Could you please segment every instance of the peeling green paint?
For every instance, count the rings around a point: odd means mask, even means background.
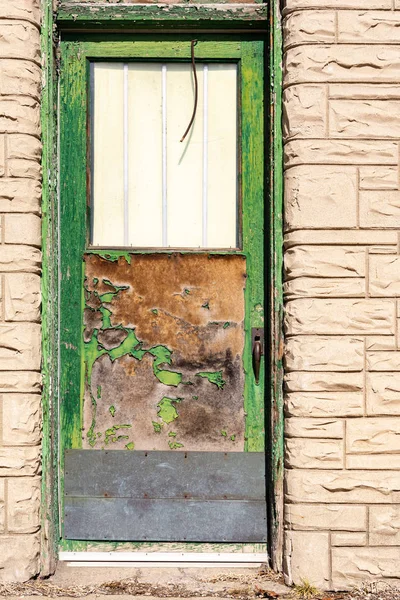
[[[164,423],[168,424],[172,422],[179,417],[179,415],[175,406],[174,407],[174,403],[180,403],[184,398],[171,398],[164,396],[161,400],[157,405],[158,409],[158,416],[162,419]]]
[[[211,372],[201,372],[196,374],[197,377],[201,377],[207,379],[210,383],[215,384],[218,388],[219,389],[223,389],[223,388],[226,383],[222,376],[222,369],[221,371]]]
[[[94,252],[88,251],[89,254],[92,253],[102,257],[104,259],[110,262],[117,262],[120,257],[124,258],[128,264],[131,264],[131,256],[129,252],[125,252],[117,250],[107,250],[107,252],[103,252],[95,251]]]
[[[226,328],[230,327],[230,322],[225,322],[223,326],[223,329],[228,329]]]
[[[97,399],[100,399],[101,397],[101,385],[98,385],[97,388]]]
[[[185,446],[181,443],[174,441],[173,442],[172,440],[168,442],[168,444],[171,450],[181,448]]]
[[[163,425],[163,423],[159,423],[154,421],[152,421],[152,423],[154,430],[155,433],[161,433]]]
[[[168,434],[168,437],[174,437],[174,439],[177,435],[177,433],[172,431],[171,430]]]
[[[156,309],[152,309],[152,313],[156,315],[158,315],[158,310]]]
[[[110,441],[114,443],[122,439],[129,439],[129,436],[119,435],[117,435],[117,431],[121,429],[131,428],[133,426],[129,424],[122,424],[120,425],[115,425],[105,431],[105,444],[107,445]]]
[[[202,308],[209,310],[210,310],[210,308],[209,301],[204,302],[201,306],[202,306]]]
[[[112,418],[113,417],[114,419],[116,411],[116,410],[114,405],[111,405],[109,408],[109,412]]]
[[[134,450],[135,446],[133,442],[130,442],[126,444],[125,447],[128,450]]]
[[[236,438],[236,435],[231,435],[229,439],[234,442]]]
[[[221,430],[221,434],[223,437],[227,437],[227,432],[225,430]]]

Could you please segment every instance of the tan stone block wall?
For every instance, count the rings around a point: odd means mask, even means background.
[[[40,400],[41,382],[40,372],[41,364],[40,295],[41,239],[40,199],[41,193],[40,94],[41,75],[40,48],[40,0],[0,0],[0,557],[0,580],[25,580],[37,574],[39,569],[40,540],[39,536],[41,410]]]
[[[285,378],[286,453],[285,565],[287,580],[298,582],[304,577],[323,589],[344,589],[367,579],[400,579],[400,169],[400,0],[286,0],[284,11],[285,260],[286,334]]]

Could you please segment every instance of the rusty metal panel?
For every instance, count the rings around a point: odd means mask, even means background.
[[[187,254],[174,252],[169,254],[111,256],[92,254],[85,254],[84,362],[85,368],[84,425],[81,441],[84,448],[238,452],[244,449],[245,414],[243,404],[244,378],[242,358],[244,343],[244,291],[246,280],[246,261],[243,255]]]
[[[161,499],[161,498],[219,500],[265,500],[266,494],[265,469],[265,453],[169,452],[149,452],[65,450],[65,497],[115,497]]]
[[[211,501],[155,499],[144,500],[128,498],[66,498],[65,507],[65,521],[64,530],[66,539],[89,540],[136,541],[251,542],[256,543],[266,542],[266,506],[264,501]]]

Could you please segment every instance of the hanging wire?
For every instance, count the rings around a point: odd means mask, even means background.
[[[191,56],[192,72],[193,72],[195,88],[194,93],[194,106],[192,116],[185,132],[180,141],[183,142],[190,130],[193,124],[196,115],[198,99],[198,84],[196,68],[194,50],[195,45],[197,44],[197,40],[191,40]]]

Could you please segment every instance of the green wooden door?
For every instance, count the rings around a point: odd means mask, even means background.
[[[64,538],[85,540],[146,541],[257,542],[266,541],[264,401],[263,336],[264,168],[263,41],[197,39],[146,39],[142,37],[123,41],[93,41],[89,38],[62,42],[60,89],[60,327],[61,386],[60,434],[64,497]],[[196,103],[195,119],[185,140],[180,141]]]

